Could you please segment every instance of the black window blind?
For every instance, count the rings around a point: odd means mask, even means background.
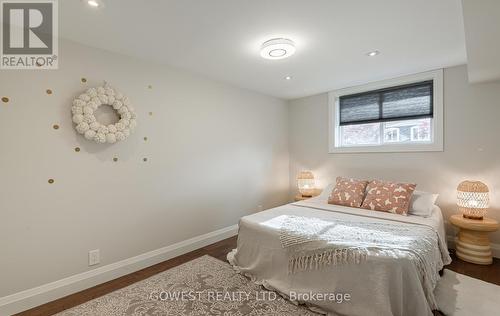
[[[416,119],[433,117],[433,80],[421,82],[350,95],[344,95],[339,98],[340,114],[340,125],[347,125],[373,123],[400,120]]]

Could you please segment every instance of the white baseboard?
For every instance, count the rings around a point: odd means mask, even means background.
[[[198,236],[155,250],[88,271],[30,289],[0,298],[0,315],[11,315],[43,304],[74,293],[134,272],[147,267],[178,256],[227,238],[237,235],[238,229],[238,225],[234,225],[222,229]]]
[[[500,244],[494,243],[492,243],[490,244],[492,252],[492,256],[496,258],[500,258]],[[447,235],[447,242],[448,248],[455,249],[455,236],[451,235]]]

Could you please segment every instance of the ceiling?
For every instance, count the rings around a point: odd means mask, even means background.
[[[466,63],[466,53],[461,1],[457,0],[311,0],[151,0],[147,1],[129,0],[102,0],[106,7],[95,10],[81,0],[59,1],[59,29],[62,37],[91,46],[185,69],[222,82],[281,98],[292,99],[376,80]],[[259,56],[261,42],[274,37],[287,37],[296,42],[296,54],[284,60],[266,60]],[[366,53],[378,49],[382,54],[369,58]],[[292,80],[283,80],[287,76],[292,76]]]

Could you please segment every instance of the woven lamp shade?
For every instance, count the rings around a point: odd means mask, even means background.
[[[297,178],[297,184],[299,191],[303,197],[309,197],[313,196],[315,190],[315,186],[314,175],[309,171],[304,171],[300,172]]]
[[[463,215],[463,217],[473,219],[481,219],[485,216],[489,206],[489,190],[486,184],[479,181],[463,181],[458,185],[457,190],[457,203],[459,210]]]

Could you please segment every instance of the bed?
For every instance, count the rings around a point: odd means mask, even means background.
[[[327,204],[327,198],[320,196],[315,198],[278,207],[243,217],[240,221],[237,248],[228,254],[228,259],[235,269],[255,282],[275,291],[294,302],[308,305],[311,309],[321,313],[335,315],[414,315],[421,316],[432,315],[437,308],[433,290],[439,277],[438,272],[451,261],[446,245],[443,218],[439,207],[434,206],[430,217],[406,216]],[[331,223],[358,223],[362,227],[369,225],[382,225],[389,228],[415,230],[424,228],[429,241],[423,250],[412,249],[408,252],[394,253],[369,248],[363,261],[321,266],[311,266],[306,269],[290,270],[290,251],[283,246],[283,227],[289,225],[289,218],[302,219],[305,223],[307,219]],[[421,258],[428,261],[427,269],[423,270],[414,258]],[[367,232],[357,236],[368,236],[372,233]],[[402,236],[394,236],[396,240]],[[322,294],[315,297],[318,292]]]

